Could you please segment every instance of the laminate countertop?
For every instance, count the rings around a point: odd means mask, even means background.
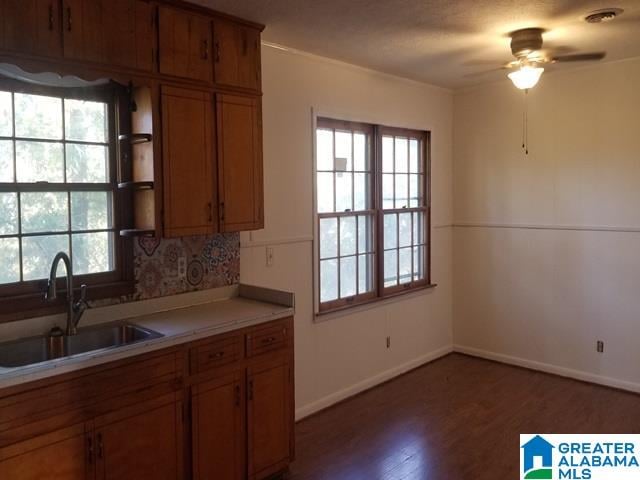
[[[264,288],[241,285],[232,291],[232,296],[191,306],[184,306],[156,312],[128,317],[122,313],[114,321],[125,321],[161,333],[161,337],[112,348],[98,350],[21,367],[9,368],[0,368],[0,388],[12,386],[149,352],[185,343],[234,330],[288,317],[294,315],[294,303],[293,294]],[[85,328],[90,328],[105,322],[95,322]]]

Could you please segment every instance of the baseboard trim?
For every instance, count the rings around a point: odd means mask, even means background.
[[[445,346],[403,364],[380,373],[339,391],[333,393],[311,403],[296,409],[295,416],[296,421],[300,420],[327,408],[346,399],[394,378],[416,368],[450,354],[453,350],[453,346]]]
[[[623,380],[559,366],[527,359],[461,345],[455,344],[452,351],[472,356],[486,359],[556,375],[581,381],[605,386],[640,394],[640,384]]]

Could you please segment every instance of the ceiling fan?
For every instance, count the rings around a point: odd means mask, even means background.
[[[595,61],[604,59],[606,52],[596,52],[562,55],[554,54],[553,50],[543,49],[543,40],[542,36],[545,30],[541,28],[525,28],[510,33],[511,41],[511,51],[516,59],[502,66],[501,68],[513,70],[508,76],[517,88],[527,90],[536,85],[544,70],[544,65],[568,62]]]

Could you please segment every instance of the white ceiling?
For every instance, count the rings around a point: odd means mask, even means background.
[[[505,72],[468,76],[512,60],[507,33],[519,28],[536,26],[550,30],[544,35],[545,47],[566,47],[564,53],[595,51],[607,51],[606,61],[640,56],[640,0],[338,0],[191,0],[195,3],[265,24],[263,40],[385,72],[449,88],[458,88],[495,80]],[[588,12],[606,7],[622,7],[626,12],[615,21],[599,24],[588,24],[582,19]],[[583,65],[579,63],[555,65],[550,69],[565,69]]]

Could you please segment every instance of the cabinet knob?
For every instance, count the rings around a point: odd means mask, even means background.
[[[218,63],[220,62],[220,46],[219,41],[216,41],[215,44],[214,49],[215,47],[215,62]]]
[[[209,58],[209,42],[206,38],[203,42],[203,58],[204,60],[208,60]]]
[[[52,31],[54,30],[54,7],[52,2],[49,6],[48,13],[49,30]]]

